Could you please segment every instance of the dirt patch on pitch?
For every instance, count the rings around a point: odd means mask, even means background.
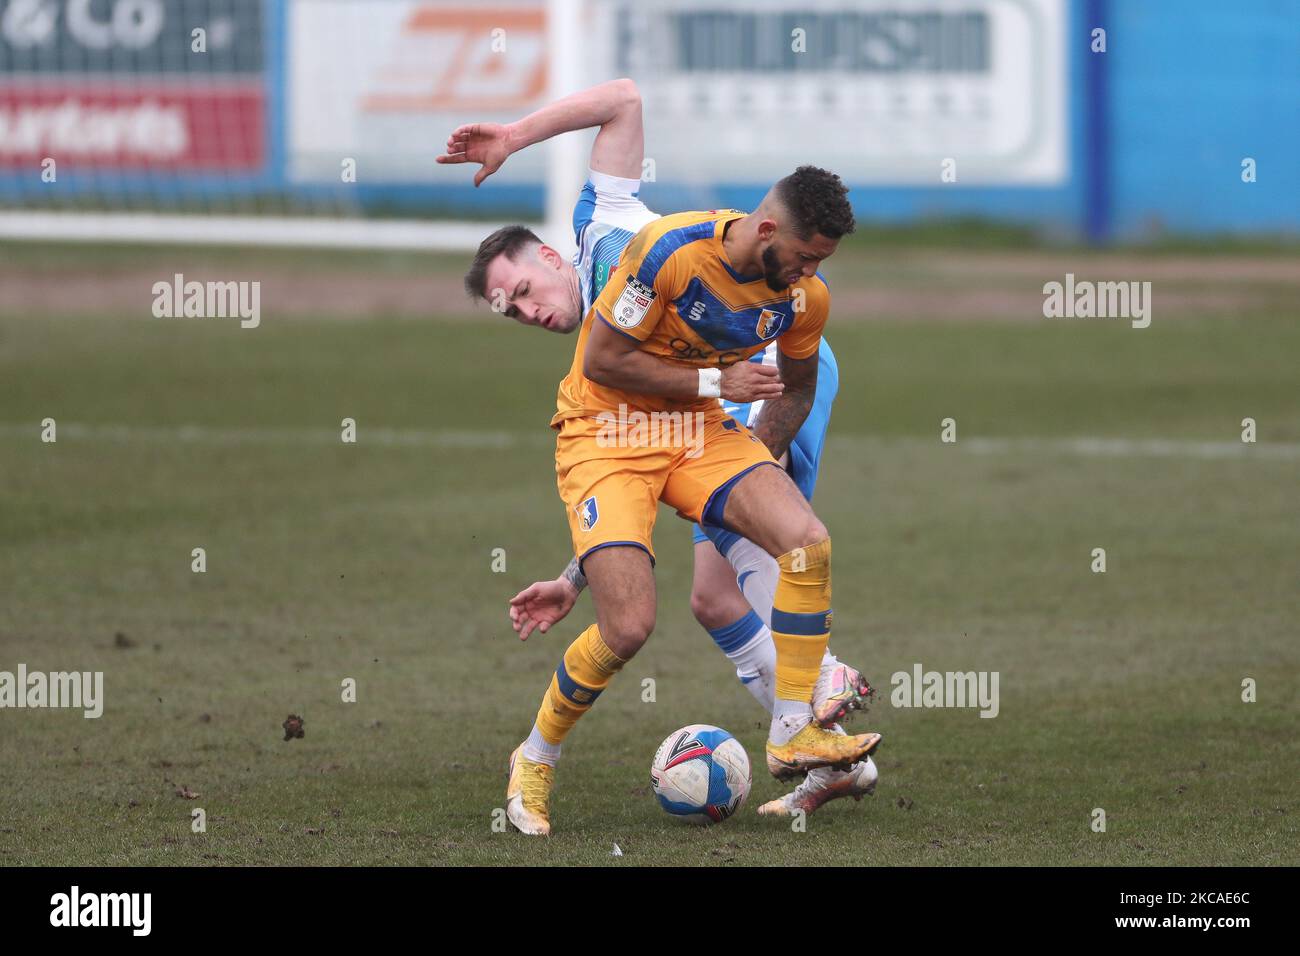
[[[280,317],[307,317],[349,319],[381,316],[419,318],[472,313],[472,309],[459,280],[448,276],[345,274],[314,274],[306,270],[282,270],[273,272],[178,269],[187,281],[260,281],[260,309],[265,320]],[[152,318],[155,282],[172,282],[172,275],[160,276],[157,270],[69,276],[38,273],[13,273],[0,268],[0,313],[38,316],[104,314]]]

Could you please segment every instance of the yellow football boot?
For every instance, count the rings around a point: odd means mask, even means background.
[[[815,722],[810,722],[784,744],[775,744],[769,739],[766,747],[767,765],[770,772],[779,780],[785,780],[820,767],[830,766],[845,770],[875,750],[882,738],[878,732],[855,735],[840,734],[817,726]]]
[[[550,834],[548,802],[554,781],[554,768],[546,764],[529,761],[521,755],[521,744],[510,756],[507,796],[507,817],[511,824],[523,834],[545,836]]]

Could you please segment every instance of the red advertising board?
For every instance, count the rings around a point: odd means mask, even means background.
[[[184,84],[137,82],[116,86],[78,82],[0,85],[0,168],[37,166],[45,157],[54,158],[61,168],[143,168],[182,171],[254,171],[262,166],[265,155],[264,95],[260,84],[235,83],[227,86],[187,89]]]

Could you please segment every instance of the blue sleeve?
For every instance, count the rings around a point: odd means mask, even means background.
[[[817,387],[812,408],[790,446],[790,474],[804,496],[811,501],[815,489],[833,404],[838,390],[839,377],[837,364],[829,345],[823,337],[820,344]]]
[[[596,189],[589,179],[583,187],[573,212],[573,225],[575,241],[580,248],[583,232],[588,224],[593,220],[596,204]]]

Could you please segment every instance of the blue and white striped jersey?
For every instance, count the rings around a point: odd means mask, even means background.
[[[640,181],[612,176],[589,169],[588,178],[573,212],[573,224],[578,250],[572,261],[580,280],[584,315],[590,308],[616,267],[625,247],[642,227],[659,217],[638,198]]]

